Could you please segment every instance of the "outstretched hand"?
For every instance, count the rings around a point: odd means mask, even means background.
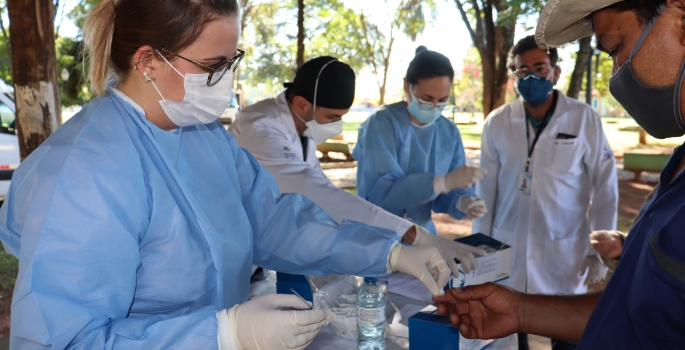
[[[438,304],[438,313],[450,316],[450,320],[454,327],[458,328],[464,337],[470,339],[487,339],[500,338],[520,331],[522,327],[519,311],[520,294],[497,284],[489,283],[486,284],[453,289],[440,296],[434,296],[433,300]]]

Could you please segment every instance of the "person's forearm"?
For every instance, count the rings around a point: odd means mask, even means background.
[[[530,295],[526,294],[521,295],[519,310],[521,332],[539,335],[557,339],[575,342],[579,341],[583,333],[591,314],[601,295],[601,292],[591,294],[571,296]]]

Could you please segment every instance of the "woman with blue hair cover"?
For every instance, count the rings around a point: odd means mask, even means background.
[[[358,195],[392,213],[405,218],[436,234],[436,229],[431,218],[432,212],[445,213],[457,219],[483,217],[487,211],[484,202],[475,196],[474,184],[485,176],[485,169],[465,165],[465,154],[460,134],[454,123],[440,115],[448,102],[454,76],[454,71],[448,57],[420,46],[408,68],[404,83],[407,100],[381,107],[362,124],[358,132],[358,142],[353,152],[353,157],[358,160],[357,183]]]
[[[301,349],[307,346],[331,316],[321,309],[313,309],[292,295],[268,295],[247,301],[252,264],[295,274],[352,274],[379,278],[397,270],[419,277],[436,296],[450,273],[437,248],[399,245],[396,232],[345,220],[339,225],[311,200],[297,194],[282,195],[274,178],[216,121],[230,101],[233,72],[245,53],[236,47],[240,33],[236,0],[103,0],[91,10],[84,29],[86,49],[89,55],[91,87],[99,95],[34,151],[15,172],[8,196],[0,212],[0,238],[5,248],[19,259],[19,272],[13,297],[10,343],[14,349]],[[104,84],[111,69],[116,75],[111,84]]]

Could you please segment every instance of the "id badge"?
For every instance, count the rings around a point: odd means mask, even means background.
[[[530,173],[524,172],[520,172],[519,174],[518,185],[518,191],[527,196],[529,196],[531,192],[531,190],[533,179],[533,175]]]

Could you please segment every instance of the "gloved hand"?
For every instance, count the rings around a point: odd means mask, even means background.
[[[433,296],[444,294],[443,288],[448,281],[450,271],[445,261],[436,247],[425,247],[396,245],[391,249],[388,260],[390,268],[395,272],[402,272],[413,276],[421,281],[427,288]]]
[[[321,328],[327,325],[331,316],[322,309],[317,309],[297,311],[289,311],[279,310],[279,308],[286,308],[307,309],[311,305],[305,305],[296,295],[273,294],[260,297],[235,306],[227,311],[234,338],[238,349],[268,349],[272,350],[281,349],[303,349],[311,343]]]
[[[616,231],[597,230],[592,232],[590,235],[590,241],[591,247],[597,251],[601,256],[607,259],[616,259],[622,255],[622,251],[623,241],[621,235]]]
[[[444,183],[444,187],[440,192],[448,192],[455,189],[465,188],[469,188],[474,185],[486,175],[487,171],[485,168],[466,166],[462,166],[454,169],[442,177]]]
[[[484,255],[487,253],[482,249],[478,248],[450,240],[438,236],[433,234],[421,226],[416,225],[416,237],[413,243],[414,246],[436,247],[445,261],[446,261],[454,276],[459,276],[459,270],[455,258],[461,262],[465,275],[476,269],[476,260],[473,254]]]
[[[459,198],[458,202],[457,209],[463,213],[467,214],[467,217],[471,219],[477,218],[481,218],[487,213],[487,209],[483,200],[479,198],[472,196],[464,195]]]
[[[581,273],[588,272],[585,280],[583,285],[587,286],[591,283],[596,283],[602,280],[607,276],[608,268],[604,265],[599,256],[594,255],[590,255],[585,258],[583,265],[581,269]]]

